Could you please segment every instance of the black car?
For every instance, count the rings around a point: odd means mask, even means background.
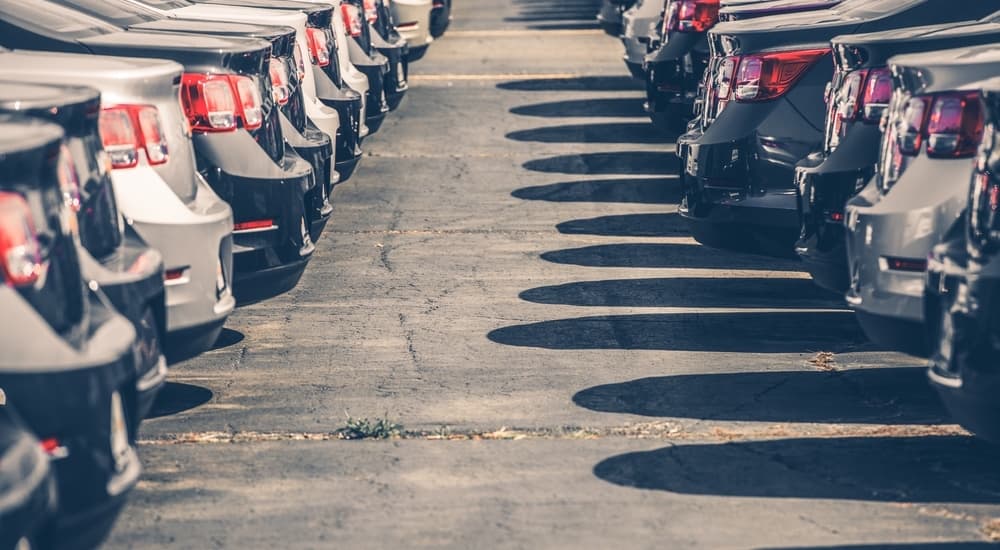
[[[432,37],[439,38],[444,35],[449,27],[453,17],[452,12],[452,0],[434,0],[430,17],[430,32]],[[625,0],[627,4],[634,0]],[[621,0],[614,0],[618,2]]]
[[[329,197],[332,186],[340,179],[332,165],[333,148],[332,141],[337,136],[328,136],[309,121],[306,115],[295,56],[295,29],[281,26],[265,26],[241,23],[170,18],[127,0],[52,0],[61,5],[74,9],[129,30],[148,32],[176,32],[226,36],[238,36],[263,39],[271,43],[271,57],[268,66],[274,102],[279,106],[282,134],[285,141],[300,156],[309,162],[318,181],[314,188],[306,195],[307,217],[310,224],[310,235],[313,241],[318,239],[332,212]]]
[[[821,150],[811,154],[797,164],[795,177],[799,192],[801,225],[800,236],[795,248],[816,283],[822,287],[838,293],[844,293],[849,285],[844,228],[844,205],[874,174],[882,135],[880,119],[891,98],[892,77],[887,66],[888,59],[896,54],[921,52],[1000,42],[1000,14],[994,14],[981,21],[907,28],[875,33],[836,37],[832,43],[836,70],[827,95],[827,111],[824,142]]]
[[[122,31],[117,26],[45,0],[0,0],[0,44],[13,48],[171,59],[185,66],[179,94],[192,131],[198,170],[218,195],[231,204],[234,214],[234,295],[243,303],[285,292],[298,282],[315,248],[310,235],[305,198],[317,183],[309,163],[285,146],[278,109],[274,101],[269,70],[271,44],[262,40],[177,33]]]
[[[82,279],[72,212],[64,200],[60,179],[63,133],[59,126],[35,119],[0,115],[0,173],[7,175],[0,183],[0,308],[8,321],[0,335],[0,387],[51,459],[57,482],[59,503],[56,515],[40,530],[40,546],[58,548],[93,548],[107,536],[141,470],[134,444],[139,421],[136,391],[136,333],[129,321],[115,311],[96,282]]]
[[[68,207],[75,212],[80,243],[84,249],[79,255],[85,277],[98,283],[115,308],[132,322],[139,337],[141,354],[136,364],[140,418],[148,412],[166,377],[166,362],[159,346],[165,336],[165,301],[163,261],[159,253],[151,249],[128,225],[121,222],[108,170],[102,164],[103,147],[98,129],[100,93],[93,89],[78,87],[57,87],[0,82],[0,114],[20,114],[46,119],[61,126],[66,136],[61,149],[60,180]]]
[[[336,142],[335,166],[340,178],[338,182],[347,181],[356,169],[362,155],[361,142],[361,123],[363,115],[371,133],[376,131],[384,119],[385,110],[377,109],[377,116],[367,116],[362,112],[362,96],[344,81],[342,68],[335,50],[339,47],[332,30],[332,19],[340,14],[330,5],[288,0],[198,0],[194,2],[187,0],[155,0],[158,6],[165,9],[178,9],[192,3],[225,5],[269,9],[290,10],[304,13],[307,17],[307,26],[313,75],[318,99],[325,105],[336,110],[340,120],[340,133]],[[302,70],[309,70],[303,63]],[[370,96],[368,106],[372,105]]]
[[[835,4],[834,0],[774,0],[722,6],[719,0],[667,0],[659,39],[653,42],[643,65],[647,99],[646,108],[655,126],[667,131],[683,128],[692,116],[699,89],[709,58],[708,32],[717,22],[749,19],[773,15],[820,9]]]
[[[24,426],[11,404],[5,403],[5,395],[0,395],[0,550],[20,550],[32,548],[45,524],[55,513],[57,502],[56,484],[49,459],[37,438]]]
[[[829,42],[837,35],[884,30],[937,22],[977,19],[1000,8],[998,0],[957,3],[946,0],[846,0],[835,8],[718,24],[708,33],[712,57],[707,71],[701,116],[678,141],[683,198],[679,211],[699,242],[712,246],[742,249],[782,256],[793,256],[800,229],[794,166],[822,144],[826,110],[823,99],[834,68]]]
[[[387,98],[390,110],[395,110],[401,102],[408,88],[408,77],[410,53],[410,48],[408,43],[397,30],[396,22],[387,4],[381,0],[364,0],[366,18],[375,32],[372,37],[377,49],[389,59],[391,68],[390,79],[396,85],[387,92]]]
[[[379,11],[374,0],[342,0],[341,8],[345,24],[356,44],[367,57],[379,60],[383,57],[387,60],[384,66],[380,65],[382,72],[381,85],[384,105],[390,110],[397,108],[408,88],[407,77],[408,66],[406,59],[408,48],[406,41],[396,33],[385,38],[374,25],[378,21]],[[359,67],[369,78],[371,87],[372,77],[369,70]],[[352,52],[352,61],[356,58]]]
[[[1000,83],[994,78],[983,83],[982,95],[985,121],[983,138],[972,170],[966,213],[932,252],[928,262],[924,306],[924,315],[927,338],[932,348],[929,371],[930,380],[951,413],[965,428],[994,443],[1000,443],[1000,406],[996,399],[1000,386],[1000,374],[996,368],[1000,349],[1000,198]]]

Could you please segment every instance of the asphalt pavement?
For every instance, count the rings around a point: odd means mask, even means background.
[[[697,246],[676,214],[678,195],[673,138],[655,133],[642,112],[642,87],[627,76],[619,41],[600,32],[593,21],[597,0],[456,0],[453,28],[411,70],[411,89],[401,108],[364,145],[366,155],[355,177],[334,190],[334,215],[299,286],[283,296],[237,310],[215,350],[177,366],[142,435],[143,478],[113,533],[108,548],[882,548],[976,548],[1000,534],[1000,452],[973,439],[951,422],[928,385],[921,360],[875,349],[865,339],[840,298],[817,290],[795,263]],[[338,434],[349,418],[388,419],[400,428],[390,439],[342,440]]]

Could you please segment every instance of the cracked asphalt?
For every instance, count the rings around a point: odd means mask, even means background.
[[[695,244],[676,215],[678,196],[672,138],[654,133],[641,111],[642,91],[626,74],[619,42],[595,29],[596,0],[457,0],[453,27],[412,70],[411,90],[402,106],[365,145],[367,154],[356,176],[335,190],[335,214],[299,287],[279,298],[237,310],[215,350],[175,367],[139,446],[146,472],[109,541],[108,548],[414,548],[975,548],[1000,535],[1000,453],[953,426],[926,382],[921,361],[868,345],[840,299],[817,290],[793,262],[711,250]],[[388,417],[404,427],[396,439],[347,441],[335,437],[347,417]],[[833,361],[811,361],[821,352],[833,352]]]

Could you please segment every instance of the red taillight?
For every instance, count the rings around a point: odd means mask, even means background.
[[[269,64],[269,73],[272,85],[272,93],[274,101],[281,105],[287,104],[290,96],[289,78],[287,69],[285,64],[282,60],[272,57]]]
[[[772,100],[785,94],[805,72],[811,66],[830,53],[829,49],[787,51],[753,55],[741,58],[737,72],[732,97],[738,102],[751,102]]]
[[[315,28],[307,28],[307,36],[312,59],[312,63],[320,67],[324,67],[330,64],[330,45],[326,34],[323,29]]]
[[[341,14],[348,34],[353,37],[360,37],[362,33],[362,24],[360,12],[357,6],[349,3],[343,3],[341,6]]]
[[[241,105],[242,117],[245,128],[252,130],[260,127],[263,121],[262,100],[259,88],[252,78],[244,76],[230,76],[233,82]]]
[[[104,147],[112,161],[112,168],[118,169],[134,167],[138,164],[140,151],[145,152],[148,163],[152,165],[164,164],[168,159],[168,148],[157,108],[150,105],[116,105],[102,109],[99,120],[99,127]]]
[[[718,21],[720,5],[720,0],[671,0],[667,7],[664,22],[664,34],[672,31],[679,32],[705,32]]]
[[[229,75],[185,73],[182,78],[181,102],[193,131],[220,132],[235,130],[238,121],[242,121],[244,128],[251,130],[259,128],[263,120],[263,103],[259,88],[252,78],[239,75]]]
[[[863,120],[870,122],[877,122],[887,108],[893,93],[892,77],[888,68],[876,68],[868,71],[860,107],[862,111]]]
[[[926,130],[928,156],[949,158],[970,157],[975,154],[982,138],[983,130],[983,120],[981,104],[978,92],[940,94],[935,96],[931,107]]]
[[[65,144],[60,147],[60,153],[58,163],[58,177],[64,203],[72,212],[79,212],[81,206],[80,187],[79,180],[76,167],[68,147]]]
[[[375,23],[378,19],[378,14],[376,5],[374,0],[365,0],[363,1],[366,20],[370,23]]]
[[[0,192],[0,266],[7,284],[13,286],[27,286],[35,283],[42,272],[41,253],[30,209],[24,197],[14,192]]]
[[[217,75],[185,73],[182,78],[182,104],[193,131],[209,132],[230,131],[236,128],[237,106],[236,99],[228,75]]]
[[[714,93],[713,101],[714,111],[711,116],[718,116],[726,106],[731,98],[734,78],[739,59],[738,57],[726,57],[720,61],[714,77],[714,81],[710,87],[710,93]]]
[[[895,127],[896,143],[900,154],[912,156],[918,154],[921,148],[923,140],[925,117],[927,109],[927,99],[919,97],[909,99],[903,108],[902,115]]]

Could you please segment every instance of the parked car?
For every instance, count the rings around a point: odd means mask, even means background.
[[[631,6],[631,0],[625,6],[617,0],[602,0],[600,9],[596,16],[597,21],[606,34],[616,37],[620,36],[623,29],[622,14],[624,10]]]
[[[431,12],[435,9],[433,0],[392,0],[390,5],[389,0],[379,0],[390,9],[398,31],[409,44],[409,50],[407,56],[407,62],[415,62],[424,57],[434,39],[430,31]]]
[[[832,41],[836,71],[827,94],[827,112],[823,147],[798,163],[795,174],[798,189],[801,226],[796,251],[818,286],[843,294],[849,286],[844,227],[844,207],[849,198],[865,185],[874,173],[882,135],[879,123],[891,97],[892,79],[886,61],[894,55],[1000,42],[1000,14],[994,14],[979,22],[965,22],[906,28],[875,33],[840,36]]]
[[[269,68],[273,101],[278,107],[282,134],[286,144],[294,149],[297,154],[309,162],[318,181],[306,196],[307,216],[312,240],[317,240],[333,211],[328,199],[333,184],[330,180],[339,178],[332,166],[333,147],[331,137],[312,124],[305,112],[305,101],[297,74],[297,63],[295,59],[296,31],[293,27],[267,26],[235,22],[174,19],[127,0],[52,0],[61,5],[77,10],[128,30],[151,32],[190,32],[199,34],[225,36],[239,36],[267,40],[271,45]],[[334,112],[334,122],[338,118]]]
[[[185,65],[181,83],[181,102],[193,133],[198,171],[224,200],[230,203],[235,217],[233,255],[233,291],[239,301],[253,301],[289,290],[298,282],[315,248],[309,233],[305,196],[316,184],[310,165],[284,144],[278,112],[274,105],[268,68],[270,43],[255,39],[124,31],[108,23],[44,0],[0,0],[0,45],[17,48],[173,59]],[[184,201],[193,198],[194,184],[189,180],[188,188],[176,190]]]
[[[831,2],[822,0],[749,0],[741,2],[712,0],[668,0],[658,35],[651,44],[651,50],[644,59],[644,76],[647,97],[646,108],[655,126],[665,131],[683,130],[692,117],[709,58],[708,32],[720,19],[741,20],[795,12],[821,9],[832,6]]]
[[[387,59],[388,72],[383,74],[383,91],[388,110],[395,110],[401,102],[408,88],[408,65],[406,59],[409,45],[398,33],[390,20],[388,11],[380,8],[383,4],[377,0],[341,0],[341,7],[346,23],[350,21],[351,36],[369,57],[379,53]],[[361,17],[360,33],[354,32],[356,19]]]
[[[1000,276],[998,257],[1000,237],[1000,181],[997,177],[1000,160],[997,134],[1000,129],[1000,81],[994,77],[968,86],[981,88],[985,125],[983,137],[971,174],[965,213],[945,236],[942,243],[933,248],[929,258],[925,292],[925,315],[928,340],[931,344],[930,380],[951,413],[962,425],[977,435],[995,443],[1000,442],[1000,409],[995,398],[999,377],[995,372],[996,359],[1000,354],[1000,311],[996,299]],[[963,175],[957,172],[953,177],[959,185]]]
[[[452,0],[434,0],[433,8],[431,14],[430,29],[432,38],[439,38],[445,34],[453,18],[452,9]]]
[[[24,425],[15,412],[12,404],[6,404],[4,395],[0,400],[0,548],[7,550],[23,550],[33,548],[45,525],[55,514],[57,502],[56,484],[49,459],[38,440]]]
[[[164,263],[160,253],[150,248],[120,217],[109,172],[103,161],[106,156],[99,133],[100,93],[90,87],[56,87],[0,82],[0,114],[18,114],[44,119],[59,125],[64,133],[59,169],[64,200],[76,216],[76,231],[82,248],[79,252],[82,272],[87,279],[96,281],[117,311],[130,320],[139,338],[138,355],[135,362],[137,381],[136,390],[140,419],[150,410],[156,395],[165,382],[167,371],[166,360],[160,349],[165,333]]]
[[[623,28],[621,39],[625,49],[623,58],[630,73],[634,78],[645,80],[644,60],[649,51],[651,44],[658,39],[663,18],[664,10],[664,0],[637,0],[634,5],[624,12],[622,16]]]
[[[0,383],[6,403],[13,404],[29,429],[37,436],[52,462],[58,489],[58,511],[38,533],[41,548],[93,548],[107,536],[141,470],[134,444],[138,422],[134,358],[137,344],[136,333],[129,321],[116,312],[95,282],[83,280],[76,245],[74,214],[65,201],[63,133],[58,125],[33,119],[0,114],[0,173],[17,176],[0,179],[0,278],[0,307],[10,321],[0,333]]]
[[[164,144],[168,155],[163,163],[144,152],[148,142],[130,117],[103,116],[104,146],[117,152],[106,159],[111,165],[110,175],[119,208],[129,222],[125,225],[161,253],[165,266],[166,308],[164,349],[171,361],[192,356],[212,347],[235,304],[232,289],[232,210],[197,172],[191,137],[184,129],[185,116],[178,100],[178,83],[184,67],[172,61],[26,51],[3,51],[0,55],[0,71],[8,81],[56,84],[90,85],[100,90],[108,115],[131,111],[133,106],[142,106],[148,118],[152,107],[160,122],[160,143],[148,143],[154,154]]]
[[[928,254],[960,216],[968,201],[968,168],[983,135],[982,104],[975,83],[1000,71],[1000,54],[993,45],[895,56],[889,60],[895,83],[875,175],[845,209],[850,286],[846,296],[868,338],[881,345],[916,355],[927,355],[929,348],[924,329],[924,282]]]
[[[712,58],[700,120],[678,141],[678,153],[681,159],[683,198],[679,213],[687,221],[695,239],[710,246],[727,247],[792,257],[799,232],[797,197],[794,178],[794,165],[822,144],[826,109],[822,99],[834,69],[828,41],[840,34],[886,30],[920,24],[977,19],[1000,8],[996,0],[958,4],[944,0],[846,0],[835,8],[723,23],[708,32]]]

